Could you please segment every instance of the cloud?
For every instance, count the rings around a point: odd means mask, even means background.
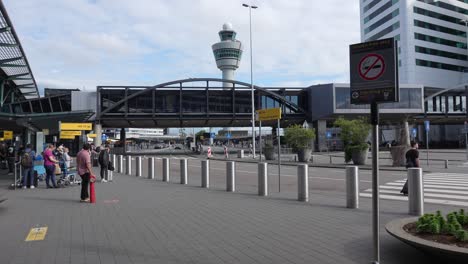
[[[211,45],[219,40],[218,33],[224,23],[230,21],[237,32],[237,38],[244,43],[243,58],[235,77],[241,81],[250,82],[249,13],[240,0],[196,0],[192,1],[184,0],[44,0],[40,1],[18,0],[4,0],[5,4],[25,50],[38,83],[72,88],[85,86],[88,90],[106,83],[118,84],[151,85],[173,80],[191,77],[220,77],[221,73],[217,68],[212,54]],[[293,1],[270,0],[266,1],[248,1],[260,7],[252,11],[253,59],[255,83],[267,86],[278,86],[284,84],[295,84],[306,86],[319,82],[338,82],[349,81],[348,45],[360,41],[358,1],[329,0],[323,1],[297,0]]]

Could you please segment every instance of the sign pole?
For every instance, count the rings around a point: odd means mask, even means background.
[[[261,134],[262,130],[261,131],[262,127],[262,121],[259,121],[259,145],[260,159],[260,163],[262,160],[262,132]]]
[[[426,134],[426,146],[427,162],[427,166],[429,166],[429,132],[427,129]]]
[[[278,192],[282,191],[281,190],[281,158],[280,154],[281,149],[280,138],[280,119],[277,119],[278,133],[277,132],[278,150]]]
[[[378,149],[379,143],[379,110],[377,102],[372,102],[371,107],[371,113],[372,135],[372,202],[373,214],[372,218],[373,226],[372,225],[373,233],[374,255],[374,263],[380,263],[380,252],[379,229],[379,221],[380,223],[379,214],[379,153]]]
[[[467,125],[467,121],[464,122],[464,126],[465,132],[464,130],[465,138],[465,142],[467,159],[468,161],[468,134]]]

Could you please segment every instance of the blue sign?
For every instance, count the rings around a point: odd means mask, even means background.
[[[227,133],[226,136],[227,139],[230,139],[231,138],[231,134],[229,133]]]
[[[427,133],[430,129],[430,122],[431,121],[427,120],[425,122],[424,120],[425,130]]]
[[[210,138],[215,138],[215,133],[213,132],[210,133]]]
[[[331,131],[327,131],[326,133],[326,137],[327,139],[331,139],[332,138],[332,134]]]
[[[414,128],[412,130],[412,136],[414,139],[417,135],[417,130],[418,129]]]
[[[102,141],[106,141],[108,137],[107,136],[106,134],[102,134],[101,139]]]

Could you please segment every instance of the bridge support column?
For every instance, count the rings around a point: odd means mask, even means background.
[[[42,132],[36,132],[36,139],[35,146],[37,155],[38,154],[42,153],[43,149],[44,139],[44,133]]]
[[[123,154],[125,155],[127,151],[126,144],[126,133],[125,128],[121,128],[120,133],[120,141],[122,146]]]
[[[94,131],[96,135],[96,138],[94,138],[94,142],[95,146],[101,146],[102,144],[102,126],[103,125],[95,123],[97,124],[94,124]]]
[[[318,120],[317,123],[317,141],[318,151],[322,152],[323,151],[327,151],[327,147],[328,148],[326,136],[327,124],[326,120]]]

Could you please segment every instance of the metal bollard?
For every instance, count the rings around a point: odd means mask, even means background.
[[[127,157],[126,155],[126,173],[127,175],[131,175],[132,171],[132,156],[128,155]]]
[[[209,188],[209,160],[202,160],[201,163],[201,187],[204,188]]]
[[[268,194],[268,164],[266,163],[258,163],[258,195],[261,196],[267,196]]]
[[[229,192],[235,192],[235,173],[236,175],[235,168],[235,162],[233,161],[231,161],[226,163],[226,191]]]
[[[170,163],[168,158],[164,158],[162,159],[163,171],[163,181],[165,182],[169,182],[170,180],[170,170],[169,172],[170,167]]]
[[[181,159],[180,162],[180,184],[187,184],[188,182],[188,170],[187,159]]]
[[[309,197],[308,178],[308,172],[309,168],[307,164],[301,164],[297,166],[298,186],[298,201],[302,201],[307,202],[309,201]]]
[[[155,177],[155,159],[154,157],[150,157],[148,160],[148,179],[154,179]]]
[[[119,155],[119,160],[118,169],[118,173],[123,173],[124,169],[122,168],[124,168],[123,155]]]
[[[410,215],[422,216],[424,213],[424,192],[423,188],[422,169],[420,168],[408,168],[408,175],[407,173],[408,181],[408,190],[409,212]]]
[[[359,170],[358,166],[346,166],[346,194],[347,198],[346,207],[355,209],[359,208]]]
[[[448,160],[445,160],[445,169],[448,169],[449,164],[448,166]]]
[[[14,184],[14,190],[16,190],[17,186],[17,165],[18,164],[14,163],[14,179],[15,177]],[[10,164],[7,165],[10,166]]]
[[[329,163],[332,164],[332,156],[329,156]]]
[[[140,156],[136,158],[136,177],[141,177],[142,175],[142,157]]]
[[[114,166],[114,170],[115,170],[117,165],[116,162],[116,155],[114,154],[112,154],[110,158],[111,158],[112,165]],[[108,173],[108,179],[106,180],[110,181],[113,181],[113,175],[114,171],[109,170]]]

